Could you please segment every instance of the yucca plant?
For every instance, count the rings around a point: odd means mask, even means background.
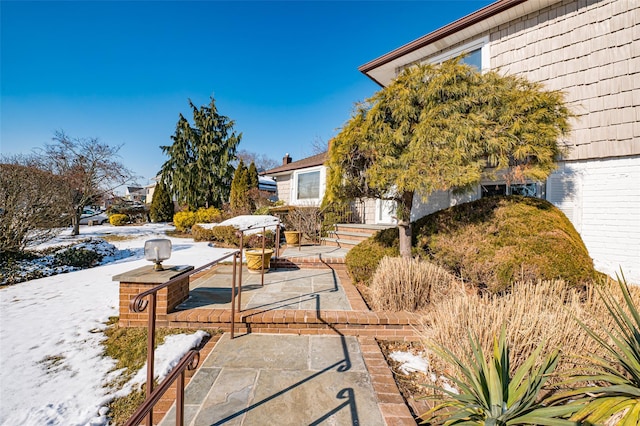
[[[565,383],[573,386],[584,381],[592,384],[558,394],[553,400],[557,401],[569,401],[569,405],[581,404],[583,405],[571,418],[586,424],[603,424],[616,415],[618,419],[617,425],[625,426],[630,425],[635,426],[640,425],[640,314],[633,302],[624,276],[620,274],[617,278],[624,302],[618,302],[608,290],[597,289],[602,300],[614,320],[617,327],[615,331],[603,330],[605,338],[587,326],[581,321],[576,319],[581,327],[609,354],[609,358],[597,356],[581,356],[587,363],[586,367],[574,371]],[[624,308],[624,304],[628,309],[628,314]]]
[[[468,360],[468,365],[443,346],[432,344],[428,344],[431,349],[460,372],[460,378],[449,375],[444,375],[456,385],[458,393],[436,386],[426,385],[440,391],[443,401],[421,416],[422,424],[453,425],[519,425],[530,424],[558,426],[579,424],[566,419],[579,408],[575,406],[550,406],[539,399],[539,395],[550,374],[554,372],[559,359],[559,351],[555,350],[545,358],[539,367],[535,367],[535,363],[542,351],[543,345],[539,346],[514,373],[510,376],[509,348],[506,342],[506,334],[503,326],[499,339],[494,337],[494,347],[492,356],[487,361],[477,340],[470,333],[471,355]]]

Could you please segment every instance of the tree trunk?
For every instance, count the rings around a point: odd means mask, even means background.
[[[414,194],[413,192],[404,192],[398,201],[397,210],[397,215],[399,234],[399,248],[401,257],[409,259],[412,255],[412,231],[410,217],[411,219],[411,210]]]
[[[82,212],[82,207],[80,210],[76,209],[72,218],[72,236],[76,236],[79,235],[79,224]]]

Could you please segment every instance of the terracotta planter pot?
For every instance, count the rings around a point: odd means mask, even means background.
[[[287,245],[299,245],[300,243],[300,232],[296,231],[284,231],[285,237],[285,238]]]
[[[262,269],[262,265],[264,265],[264,271],[268,273],[270,265],[270,260],[273,254],[273,249],[264,249],[264,256],[262,249],[246,249],[245,253],[247,264],[248,271],[251,273],[261,273]]]

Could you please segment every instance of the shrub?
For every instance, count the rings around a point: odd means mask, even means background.
[[[231,246],[237,247],[239,244],[239,238],[237,235],[237,229],[232,226],[216,226],[211,229],[212,233],[212,241],[217,241],[225,244]]]
[[[128,215],[119,213],[115,213],[110,215],[109,220],[110,224],[114,226],[122,226],[128,223],[129,219]]]
[[[191,230],[192,235],[195,241],[210,241],[220,243],[229,246],[238,247],[240,243],[240,239],[237,233],[237,229],[232,226],[215,226],[209,229],[194,224]],[[243,243],[245,248],[262,248],[262,237],[260,232],[255,234],[245,234]],[[268,230],[266,232],[265,248],[273,248],[275,243],[275,233]]]
[[[81,268],[89,268],[102,259],[102,256],[94,251],[81,248],[72,248],[74,247],[57,252],[54,256],[54,261],[53,259],[54,266],[64,266],[66,265]]]
[[[253,234],[245,235],[244,240],[244,247],[251,248],[262,248],[262,233]],[[265,248],[273,248],[275,245],[275,233],[271,231],[267,230],[265,233]]]
[[[320,208],[313,206],[292,206],[283,220],[286,230],[298,231],[307,236],[314,241],[319,237],[320,227]]]
[[[252,213],[255,215],[266,215],[270,214],[270,207],[268,206],[261,206],[263,207],[259,207]]]
[[[218,223],[222,221],[222,212],[218,209],[214,207],[207,208],[199,208],[195,213],[195,219],[196,223]]]
[[[109,207],[108,212],[109,215],[116,214],[123,214],[128,216],[128,223],[142,223],[150,221],[149,214],[150,208],[146,205],[136,204],[130,201],[123,201]]]
[[[191,234],[195,242],[196,241],[215,241],[214,235],[213,228],[205,228],[196,224],[191,227]]]
[[[194,212],[187,211],[183,211],[175,214],[173,220],[174,225],[179,231],[184,232],[191,229],[196,222],[196,216]]]
[[[598,275],[582,239],[566,216],[559,210],[547,201],[529,197],[512,196],[508,197],[488,197],[446,209],[424,217],[413,224],[414,248],[427,255],[436,263],[445,267],[466,281],[494,292],[503,291],[515,281],[548,280],[561,279],[574,286],[579,286],[594,280]],[[397,230],[391,229],[380,233],[377,241],[386,246],[398,246]]]
[[[369,293],[373,310],[405,311],[415,311],[423,309],[431,302],[433,293],[439,288],[442,294],[442,288],[446,288],[455,278],[442,268],[427,261],[416,259],[410,259],[385,257],[380,262],[372,278]]]
[[[364,283],[368,285],[380,261],[386,256],[394,257],[399,255],[398,249],[394,247],[386,247],[371,238],[360,243],[351,249],[346,255],[345,262],[348,270],[353,280],[357,283]]]

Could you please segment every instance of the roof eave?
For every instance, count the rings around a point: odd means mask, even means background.
[[[379,67],[408,54],[423,47],[433,43],[450,35],[509,9],[527,1],[528,0],[498,0],[498,1],[438,29],[428,34],[398,48],[359,67],[358,70],[366,75],[379,85],[384,86],[379,82],[367,73]]]

